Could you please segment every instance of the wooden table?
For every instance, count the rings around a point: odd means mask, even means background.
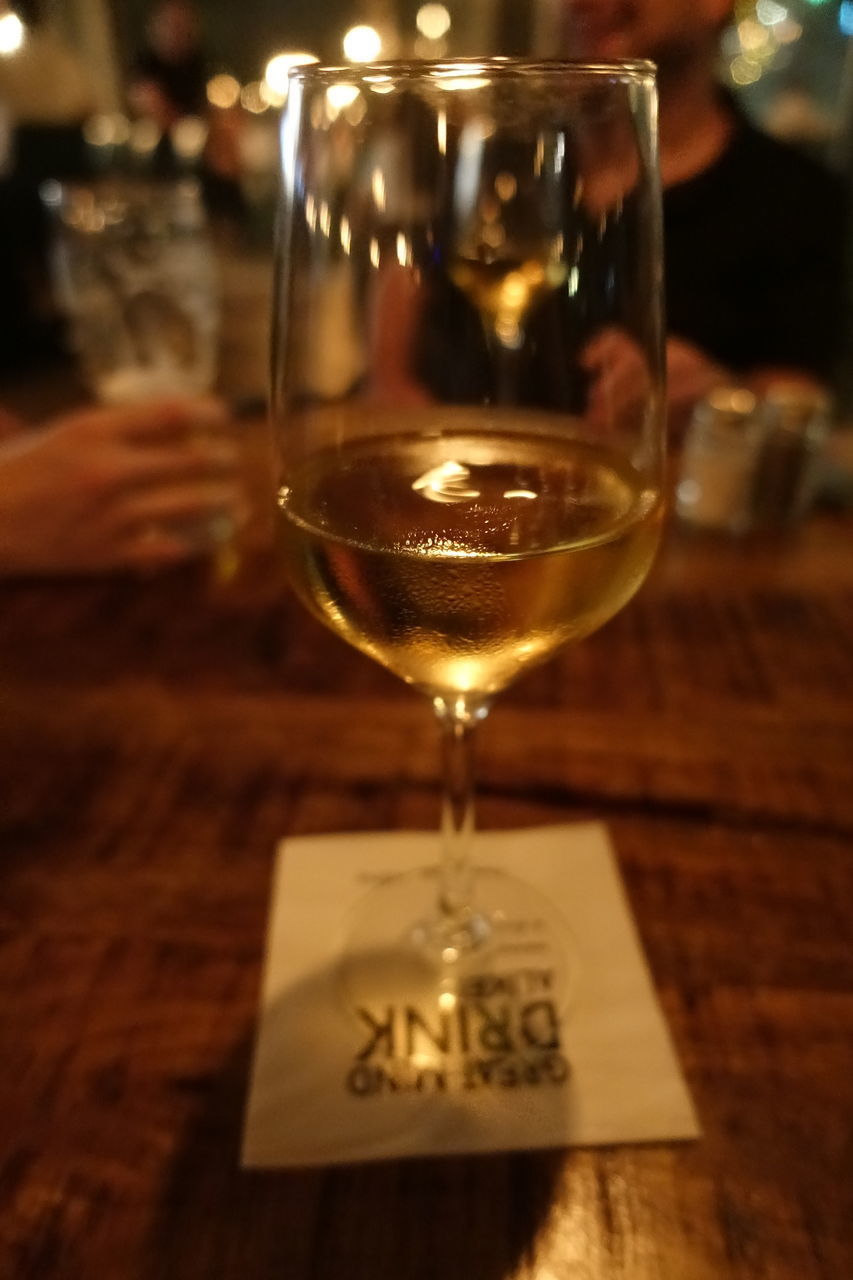
[[[502,699],[482,734],[480,824],[495,828],[600,817],[608,822],[650,963],[705,1130],[699,1143],[408,1162],[307,1172],[242,1173],[237,1159],[259,988],[273,848],[282,834],[435,826],[438,817],[435,731],[422,700],[318,627],[286,593],[272,557],[253,543],[235,579],[219,583],[201,568],[152,579],[5,584],[0,591],[0,1276],[16,1280],[116,1280],[166,1277],[307,1280],[747,1280],[841,1280],[853,1274],[853,954],[853,564],[850,517],[819,516],[790,541],[738,545],[672,532],[651,583],[629,608],[597,636],[529,676]]]

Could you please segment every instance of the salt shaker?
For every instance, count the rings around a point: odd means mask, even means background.
[[[769,388],[760,411],[764,426],[764,435],[756,468],[751,502],[755,526],[763,528],[783,528],[795,524],[807,513],[813,502],[819,474],[820,459],[829,428],[829,399],[819,390],[799,385],[780,384]]]
[[[740,534],[750,527],[752,518],[751,505],[755,477],[764,431],[756,398],[748,389],[737,387],[719,387],[696,405],[684,443],[680,476],[676,491],[676,509],[681,519],[695,526]]]

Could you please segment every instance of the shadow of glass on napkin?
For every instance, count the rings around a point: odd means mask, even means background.
[[[242,1158],[247,1167],[285,1167],[440,1154],[461,1154],[562,1145],[574,1108],[572,1072],[562,1044],[558,1015],[550,1001],[505,995],[459,1000],[451,1014],[437,1008],[433,983],[419,985],[404,969],[399,984],[383,984],[384,1002],[357,1009],[347,1007],[334,964],[290,985],[266,1005],[252,1074]],[[395,975],[401,966],[399,952],[370,955],[377,968]]]
[[[499,1155],[423,1158],[287,1170],[245,1170],[239,1162],[254,1031],[252,1027],[214,1077],[174,1083],[199,1095],[198,1108],[173,1161],[145,1248],[159,1280],[203,1274],[207,1280],[273,1280],[376,1280],[377,1276],[410,1280],[503,1280],[514,1275],[545,1229],[569,1155],[563,1151],[520,1152]],[[320,1048],[328,1032],[330,972],[320,971],[290,990],[266,1014],[281,1027],[304,1026],[299,1045],[290,1044],[300,1062],[313,1060],[320,1092],[327,1067]],[[412,1113],[406,1106],[392,1117],[403,1120]],[[423,1096],[412,1105],[423,1108],[430,1100]],[[309,1089],[308,1069],[301,1082]]]

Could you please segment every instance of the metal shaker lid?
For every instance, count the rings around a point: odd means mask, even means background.
[[[769,427],[799,435],[824,426],[828,420],[831,404],[829,396],[819,388],[801,383],[780,383],[769,385],[764,397],[763,414],[765,421]]]
[[[695,411],[695,420],[702,424],[712,424],[735,429],[740,428],[753,420],[758,407],[757,397],[747,388],[735,386],[720,386],[711,391],[706,397],[697,404]]]

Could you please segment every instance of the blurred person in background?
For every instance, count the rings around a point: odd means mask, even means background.
[[[837,371],[844,325],[844,268],[845,202],[842,184],[816,161],[753,127],[717,81],[719,35],[732,16],[732,0],[559,0],[563,8],[565,50],[574,56],[608,59],[650,58],[658,68],[660,161],[663,195],[670,419],[675,427],[682,425],[697,400],[722,383],[744,383],[759,393],[772,383],[786,381],[819,388],[831,383]]]
[[[153,8],[147,24],[147,40],[135,61],[132,71],[130,93],[131,103],[137,112],[155,121],[162,133],[166,133],[180,119],[187,116],[204,116],[206,108],[205,91],[208,69],[201,43],[200,23],[195,7],[183,0],[164,0]]]
[[[0,576],[82,574],[121,570],[151,570],[203,556],[241,524],[247,513],[243,488],[238,475],[238,455],[223,406],[213,400],[164,400],[117,408],[84,408],[29,428],[0,407]]]
[[[245,205],[239,180],[239,151],[233,116],[223,112],[210,112],[205,91],[210,67],[203,47],[201,24],[197,8],[186,0],[160,0],[152,9],[148,20],[146,41],[132,68],[129,89],[130,108],[136,115],[153,121],[161,136],[155,155],[155,167],[162,176],[169,176],[180,170],[181,164],[173,143],[173,130],[182,120],[195,119],[205,122],[207,137],[201,161],[200,177],[208,210],[238,225],[245,220]]]

